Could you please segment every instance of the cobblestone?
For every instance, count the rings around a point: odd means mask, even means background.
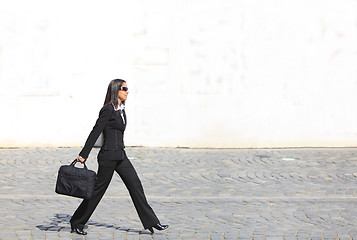
[[[68,164],[76,157],[80,149],[76,148],[52,148],[0,149],[0,239],[141,239],[274,239],[357,239],[357,148],[291,149],[182,149],[129,147],[126,152],[136,168],[141,179],[149,202],[163,223],[171,225],[167,231],[151,233],[143,229],[126,189],[119,177],[115,176],[104,197],[87,225],[88,236],[81,236],[70,233],[69,218],[80,202],[78,199],[55,194],[54,189],[58,169],[61,165]],[[87,164],[88,168],[97,170],[96,156],[98,149],[93,149]]]

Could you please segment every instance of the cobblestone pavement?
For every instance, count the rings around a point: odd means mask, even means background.
[[[68,164],[76,157],[80,148],[0,149],[0,239],[152,239],[321,239],[357,239],[357,148],[293,149],[180,149],[158,148],[127,148],[127,153],[136,168],[141,179],[149,202],[163,223],[171,225],[168,230],[153,234],[143,229],[127,192],[119,177],[115,176],[108,190],[88,224],[88,235],[84,237],[70,233],[69,219],[81,200],[53,193],[58,169],[61,165]],[[97,169],[96,155],[99,149],[93,149],[87,164],[90,169]]]

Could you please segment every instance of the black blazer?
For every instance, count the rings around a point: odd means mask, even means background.
[[[115,111],[112,104],[108,104],[101,109],[97,120],[95,125],[89,135],[83,148],[79,154],[82,158],[87,158],[96,141],[103,131],[104,143],[98,155],[98,160],[123,160],[126,156],[124,150],[125,147],[123,139],[124,133],[126,126],[126,115],[124,110],[124,115],[125,123],[124,123],[120,113],[120,111]]]

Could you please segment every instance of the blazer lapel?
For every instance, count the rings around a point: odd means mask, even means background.
[[[124,124],[126,127],[127,120],[125,110],[123,110],[123,114],[125,122]]]

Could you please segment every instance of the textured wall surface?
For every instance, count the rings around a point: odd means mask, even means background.
[[[275,147],[298,146],[357,146],[357,14],[357,1],[289,0],[194,0],[70,1],[28,1],[22,0],[0,1],[0,146],[79,146],[83,144],[93,126],[103,102],[107,85],[111,79],[122,78],[127,80],[130,91],[127,103],[128,125],[125,138],[127,145],[201,147]]]

